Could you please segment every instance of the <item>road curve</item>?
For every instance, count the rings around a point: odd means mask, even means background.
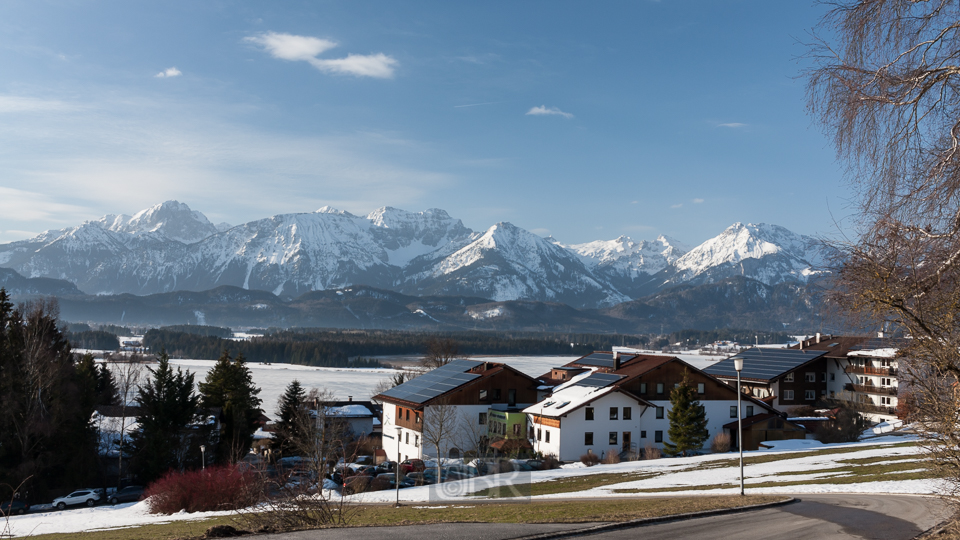
[[[794,494],[798,501],[787,505],[738,513],[646,525],[591,534],[592,538],[635,540],[640,535],[646,540],[689,538],[735,538],[739,540],[804,540],[815,539],[834,540],[845,539],[908,540],[933,527],[951,516],[954,510],[937,498],[905,495],[865,494]],[[395,540],[467,540],[476,539],[505,540],[532,535],[575,531],[590,526],[583,524],[508,524],[453,523],[446,524],[328,529],[264,536],[268,538],[303,540],[367,540],[373,536]],[[589,504],[602,504],[601,500],[590,500]]]

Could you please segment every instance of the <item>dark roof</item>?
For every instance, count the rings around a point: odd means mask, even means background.
[[[870,338],[865,340],[865,341],[850,348],[850,350],[856,351],[863,350],[871,350],[892,348],[899,349],[906,348],[909,344],[909,340],[902,338]]]
[[[578,359],[566,365],[566,367],[579,366],[587,366],[613,369],[614,365],[613,352],[598,351]],[[622,365],[636,357],[636,355],[620,353],[619,357]]]
[[[593,387],[597,387],[599,388],[608,386],[617,382],[625,376],[621,375],[610,373],[595,373],[576,382],[573,386]]]
[[[827,350],[794,349],[750,348],[708,367],[704,371],[712,376],[734,379],[738,376],[733,362],[737,358],[742,358],[744,362],[741,377],[745,379],[764,381],[771,381],[809,362],[827,354]]]
[[[481,362],[461,359],[456,360],[428,372],[409,381],[383,392],[382,396],[413,403],[421,404],[466,383],[481,377],[479,373],[469,373],[470,370],[485,363]]]
[[[826,351],[826,357],[831,358],[845,358],[849,352],[860,348],[869,338],[861,336],[832,336],[828,335],[821,336],[819,344],[814,337],[799,344],[791,346],[790,349],[796,349],[820,351]]]

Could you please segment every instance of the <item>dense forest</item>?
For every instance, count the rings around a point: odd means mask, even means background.
[[[119,349],[120,343],[116,334],[100,330],[88,330],[77,332],[67,332],[65,335],[73,348],[82,349],[113,351]]]
[[[662,348],[677,343],[693,348],[719,340],[736,340],[750,345],[756,338],[761,343],[783,343],[790,339],[786,334],[731,330],[711,331],[683,331],[656,337],[600,334],[508,332],[465,332],[443,333],[375,330],[371,331],[308,329],[276,330],[247,341],[234,341],[211,335],[200,335],[168,327],[147,332],[142,343],[152,351],[167,350],[172,356],[200,359],[217,359],[224,350],[243,355],[248,361],[336,367],[376,367],[380,363],[363,357],[395,355],[420,355],[426,352],[428,343],[439,336],[455,341],[461,354],[470,356],[485,355],[582,355],[598,350],[609,350],[614,346]]]

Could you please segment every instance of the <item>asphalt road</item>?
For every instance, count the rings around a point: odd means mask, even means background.
[[[689,538],[736,538],[740,540],[757,540],[773,538],[778,540],[847,539],[908,540],[951,516],[953,510],[937,499],[905,495],[853,494],[796,495],[800,501],[783,506],[740,513],[647,525],[592,534],[593,538],[634,540],[641,535],[645,540]],[[264,536],[264,538],[304,540],[367,540],[373,536],[395,540],[465,540],[470,539],[505,540],[536,534],[583,529],[589,524],[467,524],[459,523],[394,527],[330,529]],[[599,500],[590,504],[603,504]]]

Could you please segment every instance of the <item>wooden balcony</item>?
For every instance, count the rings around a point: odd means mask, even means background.
[[[898,387],[883,387],[872,385],[865,385],[848,383],[844,385],[844,389],[848,391],[873,394],[886,395],[890,395],[894,396],[898,395]]]
[[[897,376],[897,368],[865,366],[859,366],[851,365],[844,369],[845,373],[885,376]]]

